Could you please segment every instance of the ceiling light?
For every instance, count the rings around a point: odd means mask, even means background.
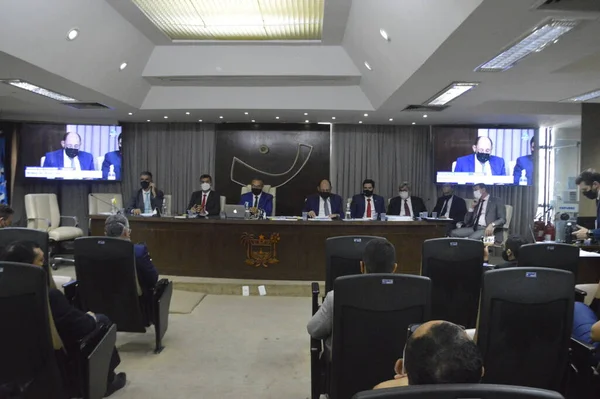
[[[364,122],[360,121],[357,123],[361,124]]]
[[[330,119],[335,120],[337,118],[334,116]]]
[[[274,118],[278,120],[279,118],[279,116],[277,116]]]
[[[220,119],[223,119],[223,116],[219,116]]]
[[[125,69],[127,67],[127,63],[125,62],[123,62],[120,66],[119,68],[121,71]]]
[[[366,113],[365,112],[364,117],[368,117],[368,114]]]
[[[389,118],[390,123],[392,120],[393,122],[393,118]]]
[[[532,30],[531,32],[521,37],[495,57],[483,64],[477,67],[474,71],[481,72],[499,72],[504,71],[512,67],[523,58],[534,52],[538,52],[550,45],[560,37],[570,31],[579,24],[579,20],[565,19],[550,19]]]
[[[0,80],[0,82],[14,86],[31,92],[37,94],[56,100],[62,102],[79,102],[78,100],[44,88],[37,86],[23,80],[17,79],[11,79],[7,80]]]
[[[445,105],[480,84],[476,82],[454,82],[448,86],[441,91],[432,98],[425,102],[424,104],[431,106],[441,106]]]
[[[383,40],[390,41],[390,38],[387,33],[384,29],[380,29],[380,32],[381,36],[385,39]]]
[[[412,125],[415,125],[416,123],[417,122],[412,122]]]
[[[75,40],[78,36],[79,32],[79,30],[75,28],[72,29],[67,32],[67,40],[71,41]]]
[[[572,97],[568,99],[562,101],[573,102],[583,102],[596,98],[600,97],[600,89],[598,89],[593,91],[582,94],[578,96]]]
[[[305,112],[304,115],[307,116],[309,114]]]
[[[309,120],[305,120],[305,123],[309,123]]]
[[[197,121],[201,122],[204,120],[200,119]]]
[[[130,116],[134,114],[131,112],[129,112],[128,115],[130,115]]]
[[[428,116],[429,115],[425,114],[424,113],[423,118],[427,118]]]
[[[250,121],[254,123],[256,121],[254,119]]]
[[[190,112],[187,112],[184,114],[189,115],[190,115]]]
[[[370,71],[372,70],[372,68],[368,62],[366,61],[365,60],[364,64],[366,68]]]
[[[164,119],[168,119],[168,116],[164,116]]]
[[[148,118],[147,122],[151,122],[150,118],[149,120]]]
[[[244,112],[245,116],[246,115],[250,114],[248,112]]]

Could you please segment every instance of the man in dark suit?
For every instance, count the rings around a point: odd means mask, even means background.
[[[12,225],[12,219],[14,214],[14,210],[9,206],[4,204],[0,204],[0,228],[9,227]]]
[[[251,183],[251,192],[246,193],[242,195],[239,204],[243,205],[248,202],[251,214],[257,214],[260,210],[264,210],[266,216],[272,216],[273,202],[273,195],[263,192],[264,183],[262,179],[253,179]]]
[[[399,196],[392,198],[388,207],[388,215],[394,215],[414,217],[419,217],[420,212],[427,212],[426,206],[420,197],[412,196],[410,194],[410,186],[408,182],[403,182],[399,187]]]
[[[193,192],[186,210],[191,210],[202,216],[212,216],[219,215],[221,210],[219,194],[211,189],[212,185],[212,177],[206,173],[200,176],[201,190]]]
[[[158,190],[153,182],[153,178],[151,172],[145,171],[140,174],[140,184],[141,188],[135,192],[131,198],[125,212],[135,215],[139,215],[143,213],[152,213],[155,209],[162,213],[162,207],[164,199],[164,193],[160,190]]]
[[[114,151],[106,153],[101,167],[102,171],[102,180],[108,180],[110,168],[110,166],[113,166],[113,170],[115,174],[115,180],[120,181],[121,179],[122,150],[121,134],[119,134],[118,139],[118,151]]]
[[[432,212],[436,212],[440,218],[452,219],[454,221],[448,224],[448,232],[456,227],[456,223],[464,221],[465,216],[467,212],[466,203],[464,199],[453,194],[453,187],[449,184],[444,184],[442,187],[442,196],[438,198],[437,202]]]
[[[351,209],[351,217],[355,219],[358,218],[365,218],[370,219],[375,216],[375,214],[379,215],[386,212],[385,202],[383,197],[373,194],[375,183],[372,179],[365,179],[363,182],[363,193],[354,195],[352,199],[350,207]]]
[[[70,132],[64,135],[61,143],[62,149],[46,153],[43,165],[43,167],[70,168],[76,170],[95,170],[93,156],[91,153],[80,151],[81,143],[81,138],[78,133]]]
[[[530,141],[530,146],[531,154],[529,155],[522,156],[518,158],[513,172],[514,182],[515,185],[520,185],[520,179],[522,175],[522,171],[525,171],[525,177],[527,180],[527,185],[533,185],[534,177],[533,173],[534,165],[533,155],[535,148],[535,142],[533,136]]]
[[[317,188],[318,192],[319,193],[311,195],[306,198],[305,205],[303,211],[308,213],[308,218],[323,217],[329,217],[333,219],[343,218],[343,202],[341,196],[331,193],[331,182],[327,179],[322,180]]]
[[[451,231],[449,236],[467,238],[479,240],[485,236],[496,235],[496,242],[502,242],[502,227],[506,221],[506,209],[504,201],[498,197],[493,197],[488,194],[486,186],[482,182],[473,186],[473,191],[475,200],[472,206],[466,214],[463,227],[461,223],[457,224],[458,228]]]
[[[497,175],[506,175],[505,166],[505,162],[503,158],[491,155],[493,144],[491,139],[486,136],[479,136],[476,140],[475,144],[472,146],[473,154],[457,158],[455,167],[453,172],[462,172],[481,173],[486,176]]]

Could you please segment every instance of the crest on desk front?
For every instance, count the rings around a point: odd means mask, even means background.
[[[253,234],[247,233],[243,233],[241,239],[241,244],[246,246],[246,258],[245,263],[256,267],[267,267],[271,264],[279,263],[277,256],[277,244],[280,239],[279,233],[272,233],[268,238],[262,234],[257,237]]]

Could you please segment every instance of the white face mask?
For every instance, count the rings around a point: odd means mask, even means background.
[[[208,183],[205,182],[201,184],[201,190],[204,191],[209,191],[211,187],[212,186]]]
[[[477,190],[473,191],[474,198],[478,200],[479,199],[480,199],[482,195],[480,190]]]
[[[400,191],[399,194],[399,196],[403,199],[407,199],[409,196],[408,192],[404,191]]]

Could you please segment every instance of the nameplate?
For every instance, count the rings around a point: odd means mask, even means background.
[[[97,243],[99,245],[104,245],[105,243],[105,241],[103,240],[98,240]]]
[[[0,273],[3,273],[4,270],[1,266],[0,269]]]
[[[392,279],[383,279],[382,278],[381,283],[385,285],[394,284],[394,280]]]
[[[526,273],[525,277],[528,278],[537,278],[537,272],[526,272]]]
[[[549,246],[545,248],[549,251],[554,251],[555,247],[553,246]]]
[[[361,243],[362,241],[362,239],[360,238],[355,238],[352,240],[356,243]]]
[[[458,246],[458,242],[452,241],[450,243],[449,241],[449,245],[452,247],[454,247]]]

